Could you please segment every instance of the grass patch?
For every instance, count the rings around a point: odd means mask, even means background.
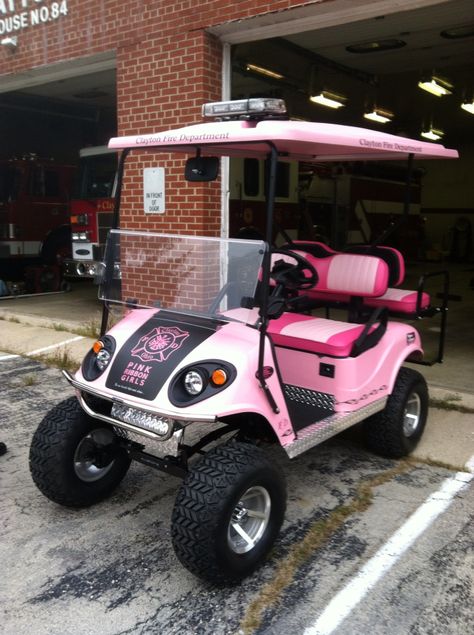
[[[375,488],[391,480],[397,476],[412,468],[411,463],[402,460],[396,467],[380,474],[360,484],[352,501],[335,509],[324,519],[316,521],[310,526],[304,538],[298,543],[292,546],[286,556],[277,566],[271,581],[265,585],[257,596],[250,604],[240,624],[239,632],[249,635],[260,627],[265,611],[279,603],[281,599],[283,592],[292,582],[298,569],[313,555],[315,551],[325,544],[332,534],[342,527],[347,518],[354,514],[363,512],[372,504]]]
[[[31,356],[30,359],[38,360],[45,365],[58,368],[62,370],[67,370],[73,372],[77,370],[80,364],[76,360],[71,357],[69,350],[64,348],[56,350],[53,354],[47,354]]]
[[[0,318],[2,320],[14,323],[21,323],[20,319],[18,317],[14,316],[1,315]]]
[[[427,457],[428,458],[413,457],[407,457],[406,461],[414,465],[419,464],[424,464],[432,467],[436,467],[444,469],[454,472],[468,472],[467,467],[452,464]]]
[[[66,325],[59,322],[54,322],[50,325],[46,326],[46,325],[41,328],[50,328],[59,332],[65,332],[79,335],[90,338],[97,339],[100,334],[100,322],[92,320],[81,326],[75,327],[70,325]],[[14,323],[24,324],[26,326],[30,325],[15,316],[0,315],[0,320],[2,320]]]
[[[75,327],[67,326],[63,324],[59,323],[53,323],[52,327],[55,331],[59,331],[71,333],[90,338],[97,339],[100,333],[100,323],[92,320],[80,327]]]
[[[34,375],[27,375],[23,377],[22,376],[21,381],[24,386],[31,386],[35,385],[39,383],[39,379]]]
[[[430,398],[429,403],[430,407],[450,411],[455,411],[463,413],[474,413],[474,408],[473,408],[456,403],[453,403],[454,400],[459,401],[462,399],[458,396],[453,394],[453,397],[449,396],[443,399]]]

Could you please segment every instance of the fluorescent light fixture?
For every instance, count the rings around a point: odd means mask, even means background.
[[[389,111],[379,108],[375,108],[370,112],[364,113],[364,118],[375,122],[384,124],[390,122],[393,118],[393,113]]]
[[[434,141],[441,139],[444,134],[445,133],[441,130],[430,127],[429,129],[422,132],[421,136],[429,140]]]
[[[423,79],[418,82],[418,86],[424,90],[436,96],[443,96],[447,95],[452,94],[453,86],[451,83],[444,79],[434,76],[430,79]]]
[[[467,37],[470,37],[474,35],[474,24],[470,24],[466,25],[463,25],[456,27],[446,29],[440,32],[441,36],[448,39],[459,39]]]
[[[346,98],[340,95],[323,90],[320,94],[309,97],[310,101],[324,106],[329,108],[338,109],[345,106]]]
[[[461,104],[461,108],[471,114],[474,114],[474,99],[469,102],[464,102]]]
[[[255,72],[266,76],[271,78],[280,80],[284,78],[284,76],[278,72],[250,63],[246,63],[246,70]]]

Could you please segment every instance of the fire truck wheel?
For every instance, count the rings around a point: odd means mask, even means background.
[[[216,584],[222,584],[234,582],[250,574],[267,556],[277,536],[283,520],[286,504],[286,489],[283,477],[280,471],[261,449],[249,444],[234,441],[211,450],[187,475],[178,493],[173,511],[171,532],[174,550],[181,563],[194,574]]]
[[[87,416],[80,406],[76,398],[72,397],[56,405],[41,422],[33,437],[29,459],[31,475],[36,485],[45,496],[54,502],[69,507],[87,507],[109,496],[125,476],[131,461],[126,451],[118,445],[116,436],[112,428]]]
[[[41,249],[41,259],[43,264],[52,265],[61,265],[64,259],[70,258],[72,254],[71,249],[71,232],[70,227],[60,227],[49,234],[46,238]]]
[[[388,399],[385,409],[367,419],[365,423],[366,440],[370,448],[377,453],[390,458],[399,458],[405,456],[414,450],[423,433],[426,424],[428,409],[428,391],[425,379],[419,372],[408,368],[401,368],[392,393]]]

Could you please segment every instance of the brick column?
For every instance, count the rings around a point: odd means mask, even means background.
[[[205,101],[219,100],[221,89],[221,43],[212,36],[201,30],[183,32],[171,28],[119,49],[117,56],[118,135],[150,133],[201,122],[201,106]],[[128,228],[187,234],[220,235],[220,182],[190,185],[184,181],[184,159],[182,155],[142,154],[139,159],[138,152],[128,158],[122,208],[122,228]],[[145,214],[143,210],[143,168],[152,166],[165,167],[166,214]]]

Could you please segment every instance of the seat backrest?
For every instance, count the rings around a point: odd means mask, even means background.
[[[310,253],[297,249],[293,249],[311,263],[317,271],[319,280],[313,289],[326,294],[344,294],[349,296],[370,297],[377,297],[384,294],[387,290],[389,275],[389,271],[387,263],[379,257],[368,255],[358,254],[334,253],[323,258],[318,258]]]
[[[405,276],[405,267],[403,255],[396,248],[385,246],[357,245],[353,245],[346,248],[345,253],[351,253],[369,255],[380,257],[387,263],[389,270],[389,287],[397,287],[402,284]]]
[[[296,240],[289,244],[283,246],[288,249],[296,249],[310,254],[318,258],[323,258],[340,253],[349,253],[375,256],[381,258],[387,263],[389,270],[389,287],[397,287],[403,282],[405,275],[405,267],[403,255],[397,249],[388,246],[374,245],[353,245],[349,246],[342,252],[337,252],[326,244],[316,241],[308,241]]]

